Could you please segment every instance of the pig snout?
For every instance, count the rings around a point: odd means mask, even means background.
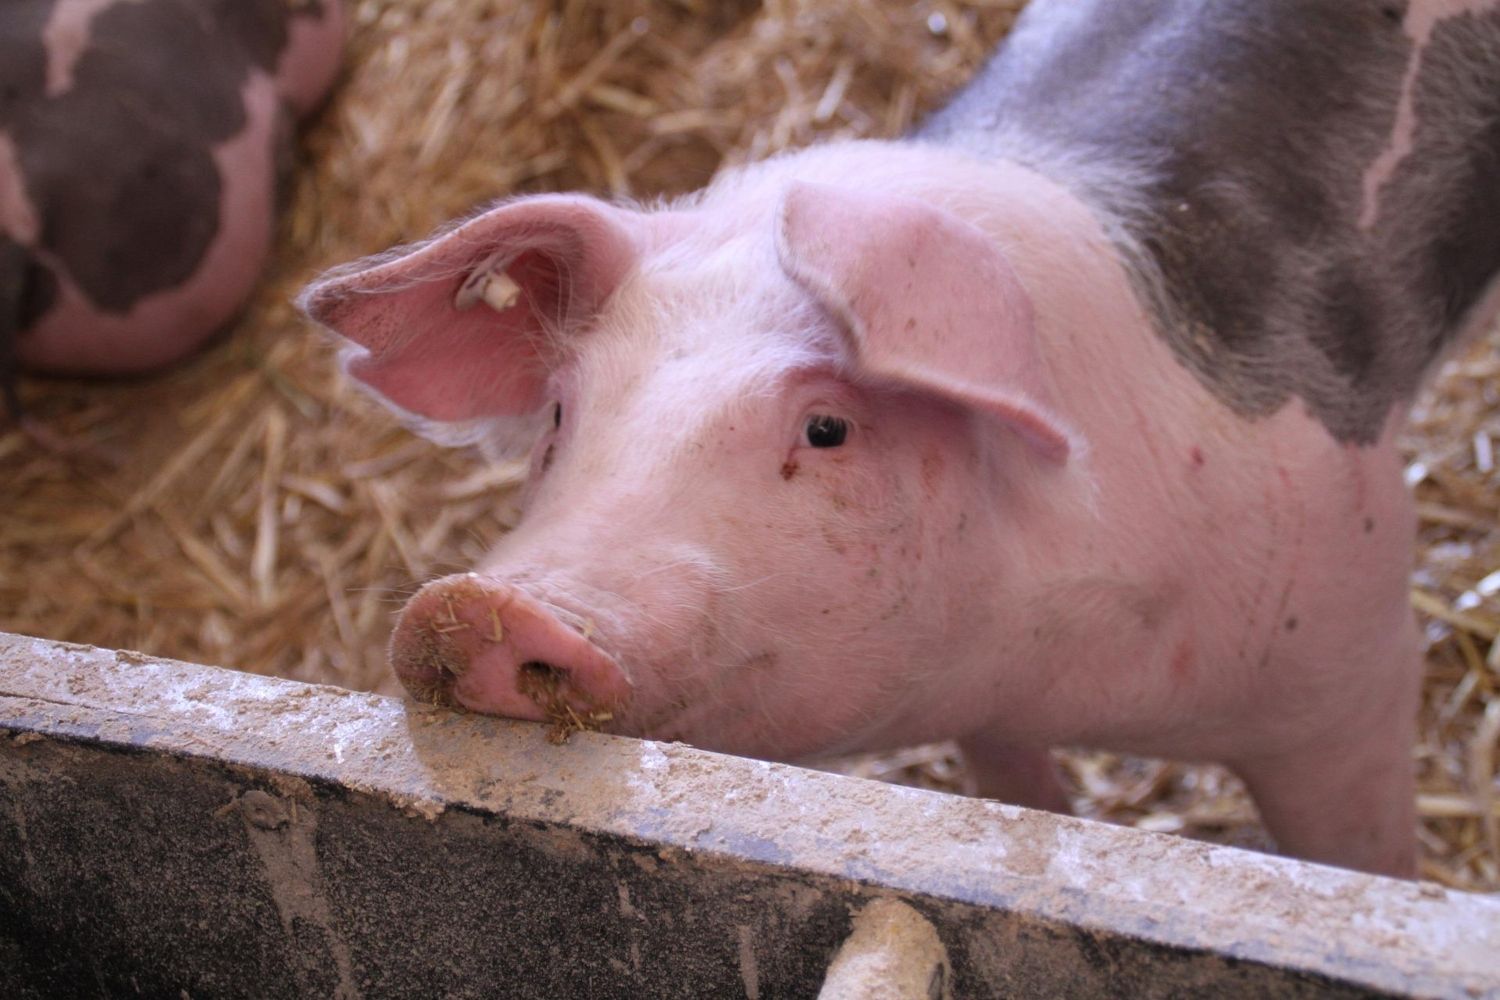
[[[580,619],[576,627],[564,620],[567,616],[503,580],[467,572],[441,578],[424,586],[404,608],[391,639],[390,659],[396,674],[414,698],[428,703],[460,706],[474,711],[527,720],[548,721],[574,728],[597,728],[628,702],[632,685],[614,658],[590,641],[587,621]]]

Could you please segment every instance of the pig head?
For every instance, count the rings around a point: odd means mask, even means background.
[[[910,196],[856,193],[826,183],[788,179],[740,214],[693,206],[647,214],[576,196],[544,196],[507,203],[424,245],[331,274],[304,293],[304,310],[349,341],[347,372],[437,437],[531,454],[522,521],[477,571],[431,581],[405,607],[390,644],[393,668],[418,699],[525,719],[545,719],[777,758],[947,736],[978,725],[998,686],[1028,687],[1035,677],[997,678],[991,664],[1010,627],[999,620],[1016,569],[995,526],[1027,517],[1045,483],[1066,468],[1077,443],[1053,410],[1028,295],[1003,251],[959,216]]]

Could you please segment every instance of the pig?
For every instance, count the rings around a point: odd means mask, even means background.
[[[1071,745],[1226,764],[1244,779],[1279,850],[1305,859],[1402,877],[1414,874],[1413,739],[1423,650],[1407,598],[1414,518],[1393,440],[1425,371],[1500,305],[1500,3],[1445,0],[1177,4],[1164,0],[1036,0],[977,79],[908,137],[825,144],[722,173],[703,192],[650,208],[561,193],[508,200],[422,243],[331,271],[304,290],[302,309],[347,342],[346,372],[435,439],[531,458],[520,523],[478,567],[427,583],[401,610],[389,659],[410,693],[425,701],[783,760],[957,738],[982,795],[1066,811],[1050,749]]]
[[[14,381],[18,368],[64,374],[120,374],[146,371],[180,359],[226,323],[250,293],[270,249],[277,187],[290,167],[291,122],[315,108],[337,75],[344,26],[340,0],[11,0],[0,6],[0,386],[12,417],[21,414]]]

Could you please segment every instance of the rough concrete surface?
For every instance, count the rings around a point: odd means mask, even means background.
[[[543,725],[469,716],[369,695],[0,633],[0,996],[814,997],[857,912],[874,898],[902,899],[933,926],[951,963],[954,997],[1500,996],[1500,901],[1004,806],[649,742],[585,733],[554,747]]]

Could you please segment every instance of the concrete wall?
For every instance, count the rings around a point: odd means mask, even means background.
[[[582,733],[554,747],[537,725],[457,715],[384,698],[0,633],[0,994],[8,998],[69,996],[264,997],[812,997],[850,926],[850,912],[877,896],[903,899],[933,923],[951,962],[955,997],[1300,996],[1500,996],[1500,901],[1007,807],[643,741]]]

